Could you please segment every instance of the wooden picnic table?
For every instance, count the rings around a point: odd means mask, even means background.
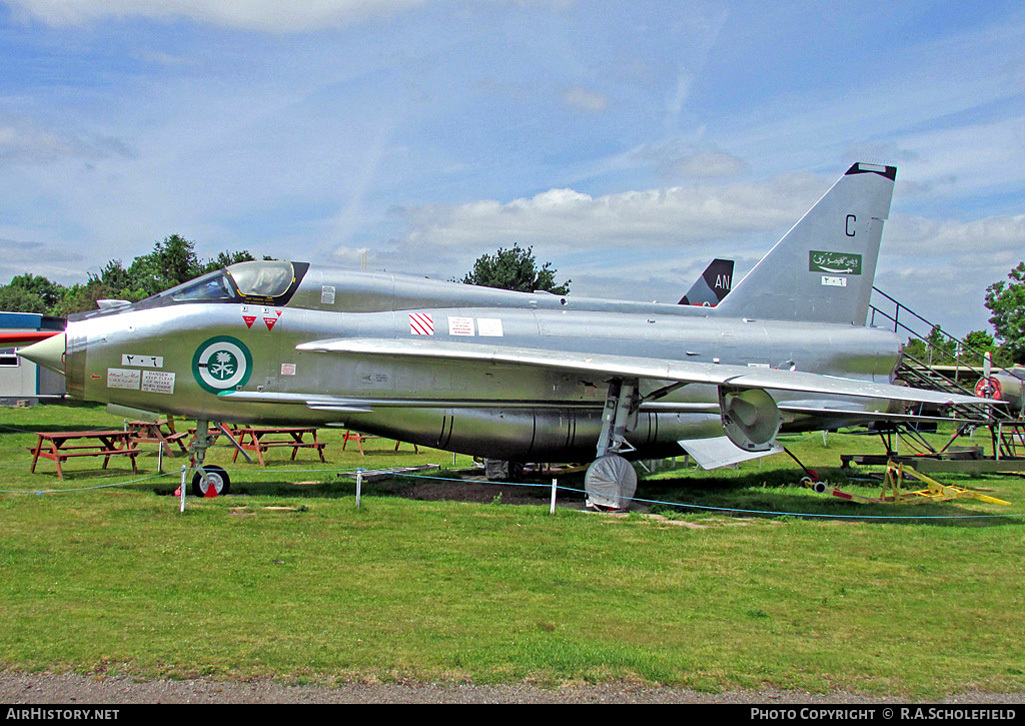
[[[342,449],[344,452],[347,442],[351,441],[355,441],[357,445],[360,454],[364,455],[363,443],[370,439],[375,439],[380,437],[361,433],[357,431],[347,430],[343,438]],[[396,440],[394,450],[398,452],[401,441]],[[415,454],[419,454],[418,444],[413,444]]]
[[[210,422],[208,429],[208,435],[214,440],[223,435],[223,431],[218,426],[215,422]],[[237,440],[239,435],[238,425],[229,423],[222,425],[227,429],[230,436]],[[194,439],[197,433],[197,428],[193,427],[188,429],[188,436]]]
[[[322,462],[326,462],[322,451],[326,444],[318,441],[316,427],[285,427],[275,428],[253,427],[239,427],[237,431],[237,440],[241,448],[248,451],[255,451],[260,465],[265,466],[263,453],[271,448],[282,447],[292,447],[291,460],[295,460],[299,448],[315,448]],[[233,463],[238,457],[238,448],[233,455]]]
[[[55,461],[58,478],[63,479],[61,463],[72,457],[104,456],[103,469],[107,468],[111,456],[126,455],[131,459],[133,471],[137,473],[136,457],[141,451],[133,446],[132,432],[120,430],[94,430],[89,431],[55,432],[37,432],[38,440],[36,446],[28,448],[33,457],[31,472],[35,472],[37,462],[40,457]],[[89,442],[87,443],[69,443],[71,442]]]
[[[127,429],[132,435],[135,441],[147,443],[163,443],[165,451],[173,458],[175,454],[171,445],[176,443],[182,453],[189,453],[185,441],[189,434],[185,432],[175,432],[172,421],[131,421],[126,424]],[[163,430],[166,425],[167,431]]]

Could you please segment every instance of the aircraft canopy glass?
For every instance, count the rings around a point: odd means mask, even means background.
[[[294,270],[291,262],[277,260],[271,261],[254,261],[238,263],[229,267],[228,271],[237,286],[239,293],[247,297],[276,297],[286,294],[294,279]]]
[[[205,302],[238,302],[270,305],[284,305],[289,301],[309,268],[308,263],[273,260],[243,262],[232,265],[225,269],[212,272],[135,303],[111,306],[69,316],[69,321],[118,313],[128,309],[138,310],[182,303]]]
[[[226,276],[223,271],[218,271],[179,286],[169,291],[173,300],[178,301],[191,301],[232,299],[235,295]]]

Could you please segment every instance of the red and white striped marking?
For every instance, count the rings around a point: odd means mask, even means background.
[[[434,324],[432,316],[428,314],[418,313],[409,313],[410,333],[414,335],[434,335]]]

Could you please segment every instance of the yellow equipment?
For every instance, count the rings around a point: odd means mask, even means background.
[[[839,498],[865,504],[918,504],[932,502],[950,501],[956,499],[971,498],[995,504],[1010,505],[1011,503],[966,488],[942,484],[935,480],[918,472],[909,464],[890,462],[887,466],[882,490],[879,497],[869,497],[851,493],[830,486],[823,482],[813,483],[813,489],[818,493],[828,493]],[[905,477],[912,477],[926,484],[927,488],[915,491],[903,491]]]

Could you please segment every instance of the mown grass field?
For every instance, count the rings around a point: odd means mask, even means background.
[[[737,510],[733,512],[647,504],[661,515],[603,516],[565,507],[549,516],[545,490],[537,489],[538,504],[512,505],[498,493],[483,503],[415,500],[399,496],[407,483],[367,485],[357,510],[351,482],[338,471],[431,463],[452,467],[452,455],[372,440],[366,457],[341,448],[341,433],[322,430],[328,464],[306,451],[293,463],[283,451],[271,453],[269,467],[230,462],[230,449],[217,446],[211,460],[230,469],[236,494],[215,499],[189,499],[184,515],[171,495],[178,477],[156,478],[156,454],[141,457],[139,478],[124,460],[102,472],[99,459],[72,460],[61,483],[48,461],[29,474],[32,431],[119,426],[121,421],[90,405],[0,409],[0,669],[157,677],[275,678],[288,683],[332,683],[351,679],[560,683],[628,680],[713,691],[771,686],[824,692],[838,690],[928,698],[967,690],[1025,693],[1025,517],[1000,515],[1025,513],[1025,480],[1014,476],[940,477],[1012,502],[1011,508],[971,500],[915,506],[861,506],[814,494],[797,483],[803,473],[789,457],[777,456],[724,472],[664,471],[640,483],[638,498]],[[852,481],[839,472],[839,453],[879,451],[875,437],[814,434],[787,438],[788,449],[829,479],[869,494],[879,491],[861,469]],[[561,498],[578,503],[581,478],[563,477]],[[419,491],[451,483],[421,480]],[[164,470],[174,472],[182,460],[169,459]]]

